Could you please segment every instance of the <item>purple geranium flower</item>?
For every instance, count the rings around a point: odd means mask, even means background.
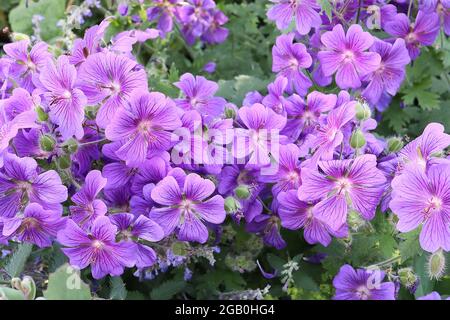
[[[15,236],[18,240],[28,242],[36,245],[41,248],[51,246],[53,237],[56,237],[58,231],[63,228],[66,222],[65,218],[61,218],[61,213],[55,211],[43,209],[41,205],[37,203],[31,203],[25,208],[24,212],[11,219],[4,219],[3,232],[3,236],[11,238]]]
[[[201,76],[194,77],[192,74],[188,73],[181,76],[180,81],[173,84],[181,90],[185,97],[184,98],[175,100],[177,106],[187,111],[190,110],[197,110],[203,117],[209,116],[216,117],[222,114],[226,104],[226,100],[220,97],[214,97],[219,88],[217,83],[208,80]]]
[[[436,157],[436,154],[440,153],[450,145],[450,135],[444,132],[444,125],[437,123],[429,123],[426,127],[421,135],[405,146],[401,151],[399,155],[400,159],[404,162],[406,166],[419,167],[424,170],[433,164],[441,162],[444,159]]]
[[[286,111],[288,100],[284,97],[284,93],[286,89],[288,84],[288,79],[282,76],[278,76],[274,82],[268,85],[268,95],[262,100],[262,104],[272,109],[279,114],[284,114]]]
[[[172,101],[160,93],[135,92],[125,107],[120,109],[106,129],[105,134],[108,139],[112,141],[124,141],[124,144],[115,153],[121,159],[126,161],[127,165],[134,164],[141,164],[146,160],[148,152],[157,152],[169,149],[173,140],[171,131],[181,126],[181,122],[178,117],[175,107]]]
[[[370,220],[374,217],[377,206],[384,191],[383,187],[385,180],[383,173],[376,167],[377,164],[375,155],[362,155],[353,160],[337,160],[323,161],[319,162],[320,171],[316,169],[307,168],[303,168],[301,173],[302,183],[298,191],[299,199],[303,201],[320,201],[315,205],[313,213],[316,217],[330,226],[332,230],[337,231],[346,223],[349,207],[362,215],[364,219]]]
[[[138,69],[137,63],[122,55],[118,55],[107,52],[101,52],[89,56],[86,61],[81,65],[78,80],[80,89],[84,92],[90,104],[102,103],[98,111],[96,121],[100,127],[105,128],[114,117],[115,114],[126,105],[126,101],[131,98],[131,93],[136,89],[143,90],[147,90],[147,76],[144,69]]]
[[[285,127],[282,131],[283,134],[291,138],[292,141],[296,141],[300,136],[305,136],[313,132],[316,127],[319,123],[319,120],[324,113],[330,111],[336,106],[337,98],[336,94],[325,94],[315,91],[314,91],[309,94],[305,100],[299,96],[295,94],[289,98],[289,102],[287,105],[287,122]]]
[[[283,138],[279,136],[279,132],[283,129],[286,123],[286,117],[281,115],[276,114],[273,110],[266,107],[261,104],[255,104],[250,107],[245,106],[239,109],[238,114],[240,119],[247,129],[236,129],[236,133],[234,139],[233,148],[234,156],[239,159],[249,156],[248,165],[255,166],[264,166],[270,164],[270,155],[272,148],[276,148]]]
[[[426,173],[421,167],[409,167],[401,174],[393,179],[392,184],[392,199],[390,203],[390,208],[398,217],[397,229],[402,232],[408,232],[417,228],[418,226],[423,225],[420,235],[420,244],[423,249],[429,252],[434,252],[441,248],[446,251],[450,251],[450,163],[432,165]]]
[[[420,46],[429,46],[433,44],[439,32],[440,24],[439,16],[435,13],[425,13],[419,10],[414,24],[410,24],[408,16],[402,13],[397,14],[392,20],[387,23],[384,28],[387,33],[396,37],[402,38],[404,39],[410,56],[412,60],[416,59],[420,53]]]
[[[157,258],[156,252],[150,247],[138,242],[141,240],[152,242],[157,242],[163,239],[164,235],[163,229],[156,223],[147,217],[143,216],[144,215],[137,216],[127,213],[121,213],[110,216],[111,222],[118,227],[119,234],[119,238],[129,241],[134,241],[136,244],[136,267],[140,269],[152,266],[156,262]]]
[[[357,25],[351,25],[346,34],[341,24],[334,26],[332,31],[325,32],[320,39],[324,45],[326,50],[318,52],[318,59],[320,60],[322,71],[325,76],[330,76],[336,73],[336,82],[339,87],[343,89],[354,88],[359,88],[361,85],[361,77],[362,77],[376,70],[379,66],[381,59],[379,54],[375,52],[366,52],[372,45],[374,41],[373,36],[367,32],[363,32],[361,26]]]
[[[392,282],[382,282],[385,277],[385,272],[378,270],[354,269],[349,265],[343,265],[333,281],[333,285],[336,289],[336,293],[333,299],[338,300],[395,300],[395,284]]]
[[[381,58],[381,63],[375,71],[364,78],[364,80],[369,82],[367,86],[362,93],[362,96],[374,105],[378,102],[385,91],[389,94],[393,96],[396,94],[405,76],[405,66],[411,61],[403,39],[397,39],[393,44],[377,39],[376,38],[371,50],[380,54]]]
[[[215,189],[214,183],[210,180],[201,178],[198,174],[193,173],[188,175],[179,175],[176,180],[173,176],[166,177],[153,189],[151,194],[153,201],[161,206],[160,208],[153,208],[149,217],[159,224],[163,229],[167,237],[177,229],[178,239],[182,241],[194,241],[202,243],[206,242],[208,238],[208,231],[203,222],[208,222],[214,224],[220,224],[225,220],[224,199],[218,195],[209,198],[213,193]]]
[[[313,157],[313,163],[317,162],[320,159],[325,160],[329,160],[333,159],[334,152],[337,146],[339,146],[343,141],[344,136],[343,129],[355,116],[355,108],[356,102],[351,101],[343,104],[343,105],[329,112],[326,119],[326,122],[320,125],[320,127],[316,129],[315,135],[313,139],[312,146],[315,150]]]
[[[79,269],[83,269],[91,265],[92,276],[96,279],[100,279],[107,275],[116,276],[120,276],[123,272],[125,267],[131,267],[135,265],[136,259],[136,245],[130,241],[124,241],[116,242],[117,227],[113,225],[108,217],[102,216],[95,220],[89,233],[80,228],[73,220],[68,219],[65,229],[58,232],[57,237],[58,241],[61,245],[66,246],[62,250],[69,258],[71,265]]]
[[[273,60],[272,71],[277,73],[277,76],[283,76],[288,79],[287,91],[290,93],[296,92],[301,95],[305,95],[307,93],[307,89],[312,86],[312,82],[302,71],[302,70],[310,67],[312,63],[312,59],[310,55],[307,51],[305,45],[301,43],[293,43],[294,37],[293,33],[279,36],[276,40],[276,44],[272,50]]]
[[[70,64],[67,56],[60,56],[55,65],[53,61],[49,60],[46,65],[41,71],[39,79],[44,91],[44,96],[49,107],[49,115],[52,122],[57,124],[64,140],[68,139],[75,135],[77,139],[82,139],[84,132],[82,125],[84,118],[84,108],[87,104],[87,100],[83,92],[74,86],[77,78],[77,72],[74,66]]]
[[[102,200],[96,198],[101,191],[105,187],[107,180],[101,174],[101,172],[97,170],[92,170],[86,177],[83,187],[75,194],[74,194],[71,199],[75,206],[70,206],[71,218],[84,229],[86,229],[90,227],[97,217],[105,215],[107,211],[107,208],[105,204]]]
[[[59,204],[63,202],[67,199],[67,188],[62,184],[61,179],[57,172],[53,170],[49,170],[40,174],[37,171],[38,166],[35,160],[31,158],[19,158],[12,154],[6,154],[4,161],[4,172],[0,178],[0,216],[7,217],[14,217],[17,212],[29,202],[35,202],[40,204],[46,209],[60,209]]]
[[[275,174],[271,175],[260,175],[260,181],[275,183],[272,189],[272,192],[275,198],[282,191],[287,191],[292,189],[296,189],[300,186],[301,182],[300,175],[300,150],[296,145],[292,144],[285,145],[281,145],[279,148],[279,163],[277,163],[278,167]]]
[[[32,110],[21,113],[17,115],[10,122],[7,118],[6,112],[3,112],[3,106],[0,106],[0,167],[3,166],[4,156],[7,152],[8,147],[10,142],[18,133],[20,129],[31,128],[38,128],[41,126],[36,123],[37,117],[36,111]]]
[[[324,246],[328,246],[332,239],[331,235],[338,237],[345,237],[347,234],[347,229],[345,225],[337,232],[334,231],[327,226],[328,225],[316,218],[313,212],[314,204],[301,201],[298,197],[298,193],[297,190],[291,190],[286,192],[281,192],[278,196],[278,201],[280,204],[278,212],[281,220],[281,225],[287,229],[296,230],[300,228],[304,228],[304,239],[310,244],[320,243]]]
[[[151,7],[147,8],[147,20],[152,21],[157,20],[157,28],[164,34],[168,33],[168,32],[172,31],[173,27],[173,20],[176,13],[177,7],[180,0],[154,0]]]
[[[211,10],[211,17],[208,26],[201,36],[201,40],[209,44],[218,44],[224,42],[228,36],[229,32],[227,28],[221,27],[228,22],[228,17],[224,13],[219,10]]]
[[[322,20],[319,14],[320,9],[320,5],[318,5],[316,0],[272,0],[270,1],[276,4],[268,10],[267,15],[269,19],[276,22],[278,29],[283,30],[288,28],[293,18],[295,19],[296,27],[297,32],[302,35],[308,34],[312,28],[318,28],[322,25]]]
[[[280,250],[286,247],[286,243],[281,236],[280,231],[280,219],[275,215],[271,215],[261,214],[256,216],[253,220],[246,225],[246,230],[249,232],[256,233],[262,236],[264,243],[277,249]]]
[[[9,70],[10,74],[9,75],[13,77],[20,86],[30,92],[34,89],[33,78],[45,65],[48,59],[52,57],[51,53],[48,50],[48,45],[43,42],[38,42],[28,52],[28,48],[30,44],[29,40],[22,40],[17,42],[6,44],[2,47],[8,58],[13,62]]]
[[[15,117],[22,113],[32,110],[39,106],[41,101],[39,95],[34,93],[32,95],[26,90],[22,88],[17,88],[13,90],[12,95],[7,99],[1,100],[0,104],[4,110],[6,117],[7,121],[12,121]],[[27,114],[32,114],[31,112]]]

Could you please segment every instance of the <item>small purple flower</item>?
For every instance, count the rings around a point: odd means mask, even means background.
[[[271,175],[261,175],[259,180],[266,182],[270,182],[275,183],[272,189],[272,192],[275,198],[282,191],[286,191],[294,189],[298,189],[301,184],[300,171],[300,150],[296,145],[292,144],[285,145],[281,145],[279,148],[279,159],[278,168],[275,174]]]
[[[335,149],[343,142],[344,135],[343,128],[355,117],[355,106],[356,102],[348,102],[329,112],[326,119],[326,122],[321,125],[316,130],[312,145],[315,150],[313,157],[313,163],[320,159],[325,160],[329,160],[333,159]]]
[[[150,247],[138,242],[141,240],[152,242],[157,242],[163,239],[164,235],[164,231],[157,223],[142,215],[136,217],[134,215],[126,213],[122,213],[118,214],[115,214],[110,217],[112,223],[117,226],[119,233],[119,238],[129,241],[136,241],[136,267],[140,269],[152,266],[156,262],[157,258],[156,252]]]
[[[144,69],[137,69],[137,63],[124,56],[106,52],[101,52],[89,56],[86,61],[81,65],[78,78],[79,86],[86,96],[89,104],[93,104],[102,103],[98,111],[96,121],[100,127],[105,128],[111,121],[116,113],[125,107],[127,100],[131,98],[131,93],[136,89],[147,91],[147,76]]]
[[[316,0],[271,0],[275,5],[271,7],[267,13],[269,19],[276,22],[278,29],[283,30],[288,28],[293,18],[296,24],[296,30],[299,34],[304,35],[308,34],[312,28],[318,28],[322,25],[322,20],[319,14],[320,9],[320,5],[318,5]]]
[[[333,280],[333,285],[336,289],[336,293],[333,299],[336,300],[395,300],[395,284],[392,282],[382,282],[385,277],[385,272],[378,270],[354,269],[349,265],[343,265],[339,272]]]
[[[62,250],[69,258],[71,265],[81,270],[90,265],[93,279],[100,279],[107,275],[115,276],[119,276],[124,272],[124,268],[134,266],[136,261],[136,245],[130,241],[124,241],[116,242],[117,227],[113,225],[108,217],[102,216],[95,220],[89,233],[80,228],[73,220],[68,219],[65,229],[58,232],[57,237],[59,243],[65,247]]]
[[[286,123],[286,117],[281,115],[276,114],[273,110],[266,107],[261,104],[255,104],[250,107],[245,106],[239,109],[238,114],[240,119],[247,129],[236,129],[233,146],[234,158],[241,159],[249,156],[248,165],[255,166],[264,166],[270,164],[270,153],[273,145],[275,148],[282,138],[278,135],[281,129],[283,129]]]
[[[84,63],[89,56],[94,54],[100,52],[102,49],[100,45],[104,35],[110,23],[110,20],[104,20],[99,25],[95,25],[87,29],[84,35],[84,39],[75,39],[74,43],[73,48],[69,57],[69,62],[74,65],[78,68],[82,63]]]
[[[216,70],[216,66],[218,65],[214,62],[211,61],[209,62],[208,63],[204,65],[203,70],[204,71],[210,74],[214,73]]]
[[[312,86],[311,80],[303,73],[302,69],[309,68],[312,64],[312,59],[310,55],[307,51],[305,45],[301,43],[293,43],[294,37],[293,33],[279,36],[276,40],[276,44],[272,50],[273,60],[272,71],[278,74],[276,76],[283,76],[288,79],[287,92],[292,93],[297,92],[298,94],[303,96],[307,93],[307,89]]]
[[[327,112],[331,110],[336,106],[337,96],[333,94],[325,94],[315,91],[314,91],[309,94],[305,100],[299,96],[295,94],[289,98],[289,103],[287,103],[287,122],[285,127],[282,131],[283,134],[289,137],[292,141],[296,141],[301,136],[303,137],[313,132],[322,116]]]
[[[88,229],[96,219],[97,217],[105,215],[107,211],[107,208],[105,204],[102,200],[96,198],[103,188],[105,187],[107,179],[103,178],[99,170],[92,170],[86,177],[83,187],[75,194],[70,198],[75,205],[70,206],[71,218],[84,229]]]
[[[381,55],[381,61],[378,67],[375,71],[364,78],[364,80],[369,82],[367,86],[362,93],[362,96],[366,99],[373,105],[377,104],[382,95],[385,91],[392,96],[396,94],[405,76],[405,67],[410,61],[410,59],[403,39],[397,39],[393,44],[377,39],[376,38],[371,50]]]
[[[0,178],[0,216],[11,218],[15,216],[17,212],[29,202],[35,202],[40,204],[46,209],[61,209],[59,204],[63,202],[67,199],[67,188],[62,184],[61,179],[57,172],[53,170],[48,170],[38,175],[38,167],[36,161],[31,158],[19,158],[12,154],[6,154],[4,161],[4,172]]]
[[[253,220],[246,225],[246,230],[249,232],[256,233],[262,236],[264,243],[277,249],[280,250],[286,247],[286,243],[281,236],[280,231],[280,219],[275,215],[271,215],[261,214],[256,216]]]
[[[301,201],[298,197],[297,190],[292,190],[285,192],[281,192],[278,196],[278,201],[280,205],[278,212],[281,220],[281,225],[287,229],[296,230],[304,227],[304,239],[310,244],[320,243],[324,246],[328,246],[332,239],[331,235],[338,237],[345,237],[347,234],[347,229],[344,225],[337,233],[327,226],[328,225],[316,218],[313,212],[314,204]]]
[[[440,163],[444,159],[434,156],[441,152],[449,146],[450,146],[450,135],[446,133],[443,125],[439,123],[429,123],[426,127],[421,135],[406,145],[399,154],[399,158],[403,161],[406,166],[418,167],[425,170],[433,164]]]
[[[18,240],[28,242],[36,245],[41,248],[52,246],[52,241],[56,236],[58,231],[63,228],[66,222],[65,218],[61,218],[61,213],[55,211],[42,209],[42,206],[37,203],[31,203],[25,208],[24,212],[11,219],[4,219],[3,232],[3,237],[16,237]]]
[[[377,69],[380,63],[381,59],[379,54],[375,52],[366,52],[372,45],[374,41],[373,36],[367,32],[363,32],[361,26],[357,25],[351,25],[346,34],[341,24],[339,24],[330,31],[326,32],[322,35],[321,40],[327,50],[318,52],[318,58],[320,61],[322,70],[325,76],[330,76],[336,73],[336,83],[341,89],[358,88],[361,86],[361,78]]]
[[[381,171],[376,167],[376,157],[373,155],[362,155],[353,160],[337,160],[323,161],[319,162],[320,171],[316,169],[307,168],[303,168],[301,173],[302,183],[298,191],[299,199],[306,202],[313,201],[319,201],[315,206],[313,212],[314,216],[327,224],[332,230],[337,231],[346,223],[349,207],[353,210],[361,214],[364,219],[370,220],[375,216],[375,212],[378,204],[384,191],[383,186],[385,182],[385,178]]]
[[[433,44],[439,32],[440,24],[439,16],[435,13],[425,13],[419,10],[414,24],[410,23],[408,16],[402,13],[397,14],[394,18],[385,25],[385,31],[390,35],[404,39],[411,59],[414,60],[420,55],[420,46],[429,46]]]
[[[43,42],[39,42],[32,47],[30,51],[28,51],[29,44],[29,40],[22,40],[17,42],[6,44],[2,47],[8,58],[13,62],[10,68],[10,76],[12,76],[20,86],[30,92],[34,89],[33,78],[44,66],[48,59],[52,57],[51,53],[48,50],[48,45]]]
[[[108,139],[112,141],[124,141],[124,144],[115,153],[121,159],[126,161],[127,165],[142,164],[145,160],[149,152],[157,152],[169,149],[173,140],[171,132],[181,126],[181,122],[178,117],[175,107],[172,101],[160,93],[135,92],[124,109],[120,109],[106,129],[105,134]]]
[[[44,96],[49,107],[49,115],[52,122],[57,124],[64,140],[66,140],[74,136],[78,139],[82,138],[84,134],[82,125],[84,118],[84,108],[87,103],[86,95],[79,89],[74,87],[77,77],[77,72],[74,66],[70,64],[67,56],[60,56],[55,65],[53,61],[49,60],[46,65],[42,70],[39,79],[44,91]]]
[[[390,203],[390,208],[398,217],[397,229],[401,232],[408,232],[413,230],[422,225],[419,239],[421,247],[428,252],[435,252],[441,248],[446,251],[450,251],[450,163],[432,165],[425,173],[421,167],[409,167],[401,174],[393,179],[392,184],[392,199]]]
[[[13,90],[12,95],[7,99],[1,100],[0,106],[2,104],[6,115],[6,119],[11,122],[15,117],[22,113],[27,112],[34,109],[39,106],[41,101],[39,95],[34,93],[32,95],[26,90],[22,88],[17,88]]]
[[[163,228],[166,237],[176,231],[180,241],[195,241],[201,243],[205,243],[208,238],[208,231],[204,223],[220,224],[225,220],[224,199],[218,195],[209,198],[213,193],[215,189],[214,183],[210,180],[201,178],[198,174],[193,173],[188,175],[184,175],[177,177],[178,181],[172,176],[168,176],[158,183],[152,191],[151,195],[154,202],[161,206],[160,208],[153,208],[149,216]]]
[[[153,21],[157,20],[157,28],[164,34],[168,33],[168,32],[172,31],[173,27],[173,20],[176,13],[178,4],[180,0],[154,0],[151,7],[147,8],[147,18],[149,21]]]
[[[211,116],[216,117],[222,114],[226,104],[226,100],[220,97],[214,97],[219,88],[217,83],[208,80],[201,76],[194,77],[192,74],[188,73],[181,76],[180,81],[173,84],[181,90],[185,97],[184,98],[175,100],[177,106],[184,110],[196,110],[204,117]]]
[[[228,22],[228,17],[224,13],[219,10],[210,10],[211,17],[208,26],[201,36],[201,40],[209,44],[218,44],[224,42],[228,36],[229,32],[230,31],[222,26]]]
[[[0,112],[0,167],[3,166],[4,157],[7,152],[9,145],[10,141],[15,137],[16,137],[20,129],[31,128],[41,128],[36,122],[37,118],[37,114],[34,110],[30,110],[16,115],[10,122],[7,118],[6,112]]]
[[[288,79],[282,76],[278,76],[274,82],[268,85],[268,95],[262,100],[262,104],[274,110],[278,114],[285,114],[288,102],[288,100],[284,97],[284,93],[286,89],[288,84]]]

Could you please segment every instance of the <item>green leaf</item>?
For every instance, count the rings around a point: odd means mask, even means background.
[[[158,287],[152,290],[151,295],[151,299],[158,300],[166,300],[170,299],[175,295],[180,292],[185,288],[186,284],[187,283],[183,280],[178,280],[172,279],[174,280],[169,280],[163,283]]]
[[[33,245],[28,243],[22,243],[24,244],[19,244],[18,248],[8,262],[5,267],[5,270],[11,278],[17,277],[21,274],[25,267],[26,262],[32,251],[32,249]]]
[[[407,233],[404,233],[398,236],[403,240],[399,245],[399,248],[403,262],[422,253],[422,251],[419,244],[419,240],[420,228],[417,229]]]
[[[293,277],[296,287],[299,288],[309,291],[319,291],[320,289],[319,287],[312,277],[303,270],[300,267],[300,269],[293,273]]]
[[[92,298],[90,290],[88,285],[81,280],[79,272],[73,268],[69,264],[65,264],[57,269],[56,272],[50,274],[48,284],[47,290],[44,291],[44,297],[49,300],[89,300]]]
[[[65,1],[61,0],[41,0],[37,2],[33,2],[29,1],[28,7],[24,6],[26,1],[22,0],[19,6],[10,11],[9,17],[9,21],[14,32],[29,34],[32,34],[32,17],[35,15],[42,15],[44,18],[40,25],[41,31],[41,36],[43,40],[47,41],[61,35],[61,29],[57,25],[58,20],[65,18]]]
[[[110,299],[117,300],[125,300],[127,297],[127,291],[125,285],[125,284],[120,276],[116,277],[111,277],[110,282]]]
[[[419,278],[419,283],[417,288],[415,292],[415,298],[428,294],[433,291],[434,283],[436,283],[432,280],[430,278],[427,271],[427,266],[428,256],[427,254],[423,254],[415,257],[414,262],[414,270],[416,274]]]
[[[269,263],[271,267],[280,272],[282,269],[283,271],[284,266],[286,263],[286,261],[278,256],[275,255],[271,253],[268,253],[267,256],[267,260]]]

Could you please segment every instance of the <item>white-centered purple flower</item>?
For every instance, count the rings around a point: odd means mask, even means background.
[[[181,175],[176,178],[173,176],[168,176],[158,183],[151,193],[153,201],[159,205],[159,208],[154,207],[149,216],[164,229],[166,237],[176,231],[179,240],[184,241],[193,241],[201,243],[205,243],[208,238],[208,230],[204,223],[220,224],[225,220],[224,199],[218,195],[212,196],[215,190],[215,184],[210,180],[201,178],[198,174],[193,173],[188,175]]]
[[[318,53],[318,58],[321,64],[322,71],[325,76],[330,76],[336,73],[335,79],[338,86],[342,89],[354,88],[355,89],[361,87],[361,77],[362,77],[376,70],[380,64],[381,58],[379,54],[375,52],[367,52],[374,42],[373,36],[369,32],[364,32],[361,26],[355,24],[350,26],[346,34],[341,24],[334,26],[332,31],[325,32],[321,37],[321,41],[325,47],[325,50]]]
[[[61,249],[69,258],[71,265],[79,269],[84,269],[90,265],[93,279],[101,279],[107,275],[116,276],[120,276],[124,271],[124,267],[133,267],[136,262],[136,247],[134,243],[130,241],[116,241],[117,227],[112,223],[108,217],[103,216],[97,218],[94,222],[89,232],[82,229],[71,219],[68,220],[64,229],[59,231],[57,235],[58,242],[66,248]]]

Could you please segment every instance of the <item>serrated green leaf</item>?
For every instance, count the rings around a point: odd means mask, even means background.
[[[178,280],[173,279],[162,283],[160,286],[152,290],[151,295],[151,299],[158,300],[166,300],[171,298],[175,295],[180,292],[185,288],[186,284],[187,283],[183,280]]]
[[[22,243],[24,244],[19,244],[17,249],[12,256],[8,262],[5,266],[5,270],[11,278],[17,277],[21,274],[25,267],[26,262],[32,251],[33,245],[28,243]]]
[[[90,290],[88,285],[81,280],[80,276],[79,271],[73,268],[69,264],[65,264],[52,273],[51,273],[49,277],[47,290],[44,291],[44,297],[49,300],[89,300],[92,298]]]
[[[111,277],[110,282],[110,299],[117,300],[125,300],[127,297],[127,291],[125,285],[125,284],[120,276],[116,277]]]
[[[404,233],[399,236],[403,241],[399,243],[399,248],[401,256],[403,262],[411,258],[416,256],[420,253],[422,253],[422,251],[419,244],[419,238],[420,230],[419,228],[408,233]]]

